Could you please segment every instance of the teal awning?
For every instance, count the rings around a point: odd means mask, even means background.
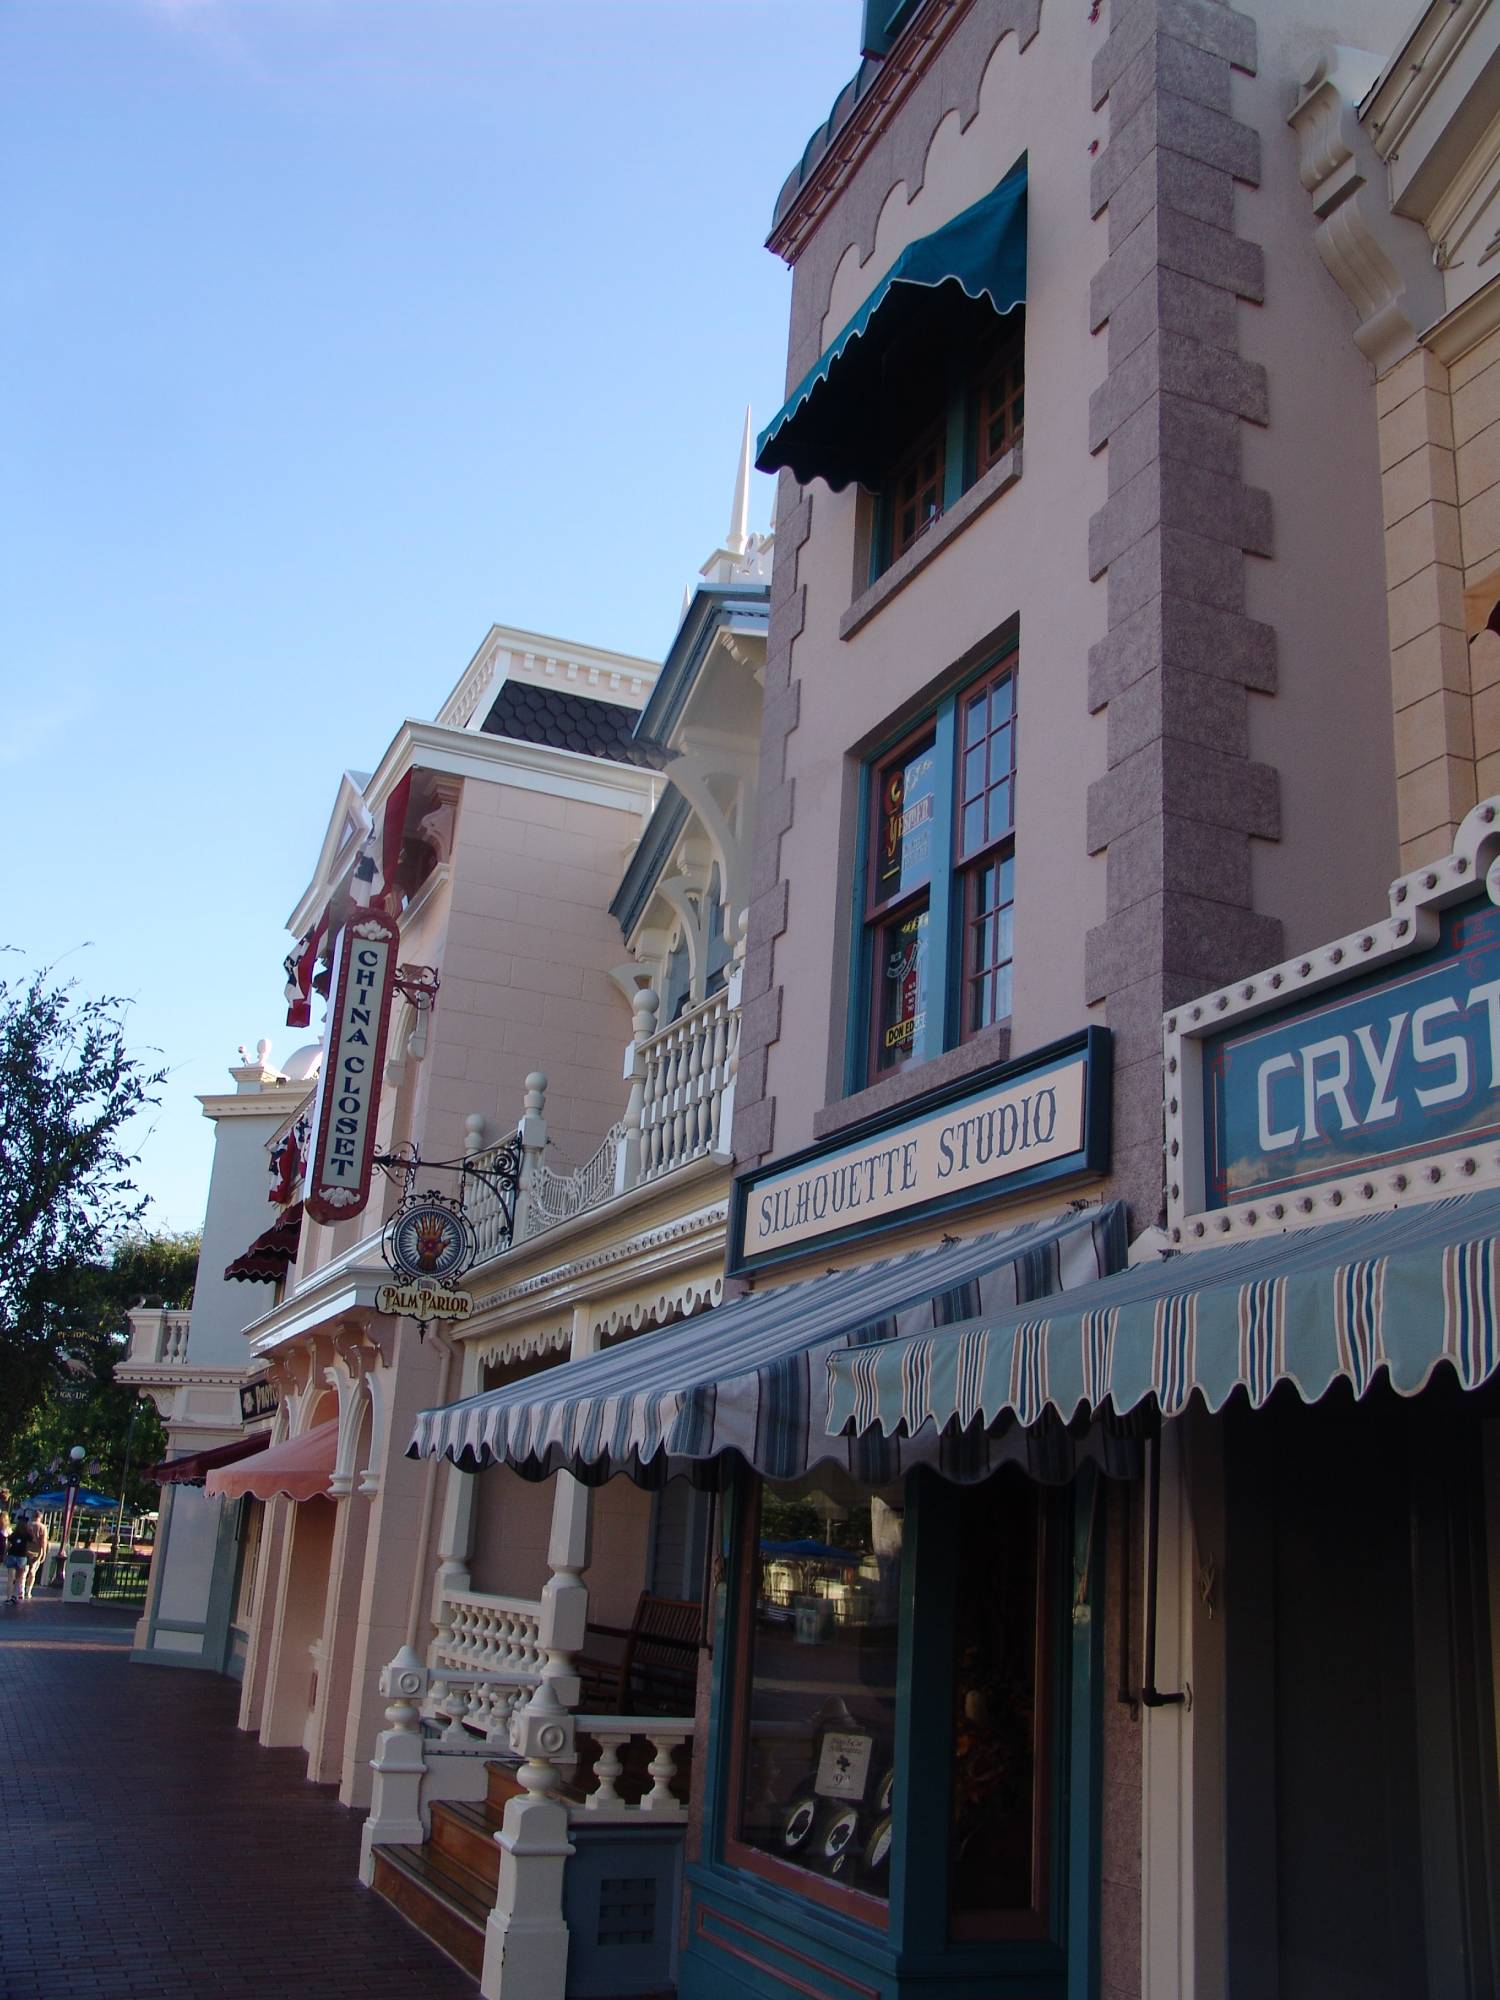
[[[886,362],[917,371],[944,357],[956,345],[981,338],[995,316],[1007,314],[1026,299],[1027,169],[1023,162],[983,198],[941,228],[909,245],[794,391],[758,440],[756,467],[768,472],[789,466],[800,482],[822,476],[836,491],[856,479],[875,484],[882,470],[884,412],[893,395]]]
[[[829,1356],[829,1433],[916,1438],[924,1426],[1033,1424],[1050,1411],[1065,1422],[1107,1406],[1121,1417],[1145,1404],[1177,1416],[1195,1392],[1216,1412],[1238,1388],[1258,1407],[1285,1381],[1312,1403],[1341,1379],[1360,1397],[1382,1370],[1399,1394],[1416,1395],[1444,1362],[1470,1390],[1489,1380],[1500,1364],[1500,1192],[1487,1192],[1166,1258],[1069,1293],[1047,1312],[1018,1308],[950,1328]]]

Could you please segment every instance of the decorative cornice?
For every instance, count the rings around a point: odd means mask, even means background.
[[[926,0],[883,60],[875,77],[783,211],[777,215],[766,246],[791,265],[875,142],[897,114],[916,85],[930,68],[972,0]]]
[[[634,1293],[644,1281],[681,1269],[687,1255],[700,1262],[706,1255],[721,1256],[726,1234],[727,1201],[717,1201],[691,1213],[678,1216],[513,1283],[476,1300],[476,1313],[456,1330],[464,1341],[486,1338],[495,1332],[497,1319],[513,1321],[535,1312],[537,1299],[545,1298],[549,1316],[565,1306],[595,1300],[625,1277]]]
[[[199,1095],[203,1116],[213,1121],[228,1119],[271,1118],[283,1122],[300,1107],[308,1095],[305,1081],[297,1080],[262,1088],[259,1092]]]
[[[1500,273],[1420,335],[1421,344],[1447,366],[1451,366],[1500,327]]]
[[[1442,276],[1434,267],[1429,240],[1420,225],[1392,213],[1383,164],[1359,115],[1359,104],[1379,69],[1376,56],[1338,45],[1325,53],[1308,75],[1288,122],[1299,139],[1299,173],[1318,221],[1314,239],[1320,258],[1360,315],[1353,340],[1382,375],[1417,344],[1419,329],[1442,311]]]

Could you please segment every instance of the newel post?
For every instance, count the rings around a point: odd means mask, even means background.
[[[359,1875],[367,1887],[373,1880],[375,1847],[392,1844],[421,1845],[426,1836],[420,1808],[425,1765],[420,1708],[428,1683],[427,1669],[408,1643],[381,1672],[379,1687],[390,1703],[386,1710],[387,1729],[378,1735],[371,1765],[374,1775],[371,1809],[362,1830]]]
[[[726,979],[726,1028],[727,1040],[724,1083],[717,1108],[712,1150],[726,1157],[732,1155],[732,1138],[740,1042],[740,1015],[747,948],[748,910],[742,910],[737,920],[735,946]]]
[[[511,1241],[520,1242],[530,1233],[529,1220],[532,1193],[548,1142],[545,1107],[548,1079],[544,1072],[534,1071],[526,1077],[523,1114],[516,1131],[521,1153]]]
[[[495,1837],[502,1851],[496,1904],[487,1921],[481,1992],[486,2000],[565,2000],[569,1932],[563,1913],[564,1870],[572,1852],[567,1807],[557,1796],[563,1770],[576,1764],[575,1709],[581,1688],[573,1656],[582,1648],[587,1620],[587,1587],[583,1579],[590,1553],[590,1494],[567,1473],[558,1473],[549,1557],[552,1573],[540,1597],[539,1644],[546,1657],[538,1687],[511,1716],[511,1748],[524,1758],[517,1775],[525,1790],[506,1804],[502,1831]]]
[[[623,1072],[629,1091],[624,1122],[624,1136],[616,1161],[615,1193],[621,1193],[638,1183],[642,1170],[642,1130],[645,1107],[645,1085],[647,1069],[644,1047],[655,1034],[659,999],[653,988],[646,986],[637,989],[632,1002],[633,1020],[633,1038],[626,1050]]]

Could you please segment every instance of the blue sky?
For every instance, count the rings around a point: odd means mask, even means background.
[[[404,714],[432,714],[494,620],[660,658],[689,579],[724,530],[745,403],[765,422],[782,396],[789,275],[763,244],[779,184],[857,62],[860,0],[5,0],[0,16],[0,367],[9,391],[0,458],[0,774],[11,832],[9,968],[52,962],[90,991],[129,995],[131,1040],[170,1070],[163,1104],[138,1134],[156,1224],[184,1228],[201,1219],[211,1139],[194,1094],[224,1088],[237,1045],[269,1034],[281,1055],[300,1039],[280,1025],[284,922],[311,871],[342,767],[370,768]],[[772,482],[758,478],[751,525],[769,521]]]

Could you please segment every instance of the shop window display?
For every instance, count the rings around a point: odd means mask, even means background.
[[[728,1846],[731,1860],[817,1899],[882,1922],[888,1884],[892,1826],[903,1509],[902,1490],[859,1494],[843,1500],[816,1488],[794,1492],[763,1487],[751,1543],[740,1681],[737,1805]]]

